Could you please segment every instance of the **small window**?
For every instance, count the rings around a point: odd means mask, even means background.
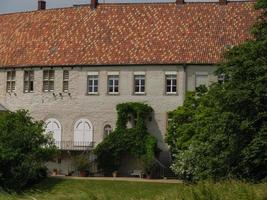
[[[172,74],[170,75],[166,75],[166,94],[176,94],[177,92],[177,76],[176,74]]]
[[[218,76],[218,82],[220,83],[224,83],[225,79],[225,74],[221,74],[219,75]]]
[[[119,92],[119,75],[109,75],[108,78],[108,93],[111,94],[118,94]]]
[[[134,86],[135,84],[134,88],[135,94],[144,94],[145,92],[145,75],[134,75]]]
[[[43,73],[43,91],[46,92],[53,92],[54,90],[54,81],[55,71],[53,70],[44,70]]]
[[[99,78],[98,75],[88,75],[88,94],[98,94],[98,81],[99,83],[98,78]]]
[[[69,71],[68,70],[64,70],[63,73],[63,92],[67,92],[66,93],[69,91]]]
[[[202,85],[206,86],[207,88],[208,84],[208,73],[204,72],[199,73],[201,72],[197,73],[196,72],[195,79],[195,86],[196,88]]]
[[[7,74],[7,79],[6,88],[6,92],[11,93],[11,92],[15,92],[16,85],[15,87],[16,81],[15,82],[16,76],[16,71],[8,71]]]
[[[24,71],[24,92],[26,93],[30,93],[34,91],[34,71],[30,70],[28,71]]]
[[[104,139],[106,137],[113,131],[111,125],[108,124],[104,126]]]

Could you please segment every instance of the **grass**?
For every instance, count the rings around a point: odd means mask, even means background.
[[[254,184],[232,181],[223,182],[219,183],[205,182],[194,185],[157,183],[132,182],[116,181],[82,180],[75,180],[67,179],[69,180],[57,179],[47,179],[36,185],[32,189],[20,194],[12,194],[0,193],[0,200],[146,200],[144,199],[153,200],[267,200],[267,183],[258,184]]]

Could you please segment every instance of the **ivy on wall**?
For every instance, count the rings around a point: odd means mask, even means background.
[[[131,102],[127,103],[117,104],[117,109],[118,117],[116,125],[116,129],[105,138],[102,143],[99,144],[94,151],[97,157],[97,162],[100,169],[104,170],[105,173],[109,173],[117,170],[120,166],[122,158],[126,155],[129,155],[141,160],[144,165],[145,170],[148,172],[154,163],[154,157],[156,149],[157,143],[155,138],[147,132],[146,122],[151,115],[153,109],[149,106],[142,103]],[[127,128],[127,125],[130,115],[133,119],[134,124],[133,128]]]

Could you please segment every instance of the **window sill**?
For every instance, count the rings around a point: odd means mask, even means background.
[[[100,94],[97,92],[93,92],[95,93],[90,92],[92,93],[87,93],[88,96],[98,96]]]
[[[107,94],[112,96],[112,95],[116,96],[119,95],[119,92],[108,92]]]
[[[164,94],[167,96],[177,96],[179,94],[176,92],[168,92]]]
[[[143,96],[141,95],[146,95],[146,93],[144,92],[136,92],[132,95]]]

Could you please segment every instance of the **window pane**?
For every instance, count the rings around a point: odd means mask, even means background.
[[[32,93],[34,89],[34,85],[33,87],[34,84],[32,80],[30,83],[30,88],[29,88]]]
[[[94,92],[98,92],[98,87],[96,85],[94,88]]]
[[[30,71],[29,76],[29,78],[32,82],[34,79],[34,71]]]
[[[14,71],[12,71],[12,80],[15,80],[16,72]]]
[[[63,72],[63,80],[66,80],[64,81],[69,80],[69,71],[65,70]]]
[[[118,92],[119,91],[117,86],[116,88],[115,86],[115,91],[113,92]]]
[[[49,82],[48,81],[44,81],[43,84],[43,90],[45,91],[49,91]]]
[[[49,80],[54,80],[54,70],[49,70]]]
[[[12,81],[11,84],[11,91],[14,92],[15,90],[15,81]]]
[[[142,86],[141,88],[141,92],[145,92],[145,86]]]
[[[29,92],[29,83],[30,82],[26,81],[24,83],[24,92]]]
[[[24,74],[24,80],[27,81],[29,80],[29,75],[28,71],[25,71]]]
[[[49,91],[54,91],[54,83],[55,82],[51,81],[49,83]]]
[[[9,80],[10,81],[12,76],[11,71],[8,71],[7,74],[7,80]]]
[[[46,70],[47,71],[43,71],[43,80],[48,80],[49,76],[49,72]]]
[[[9,92],[11,92],[11,82],[8,81],[7,83],[7,87],[6,91]]]
[[[68,92],[68,81],[64,81],[63,84],[63,90],[64,92]]]
[[[171,87],[169,86],[168,85],[166,89],[168,89],[165,91],[170,92],[171,92]]]

